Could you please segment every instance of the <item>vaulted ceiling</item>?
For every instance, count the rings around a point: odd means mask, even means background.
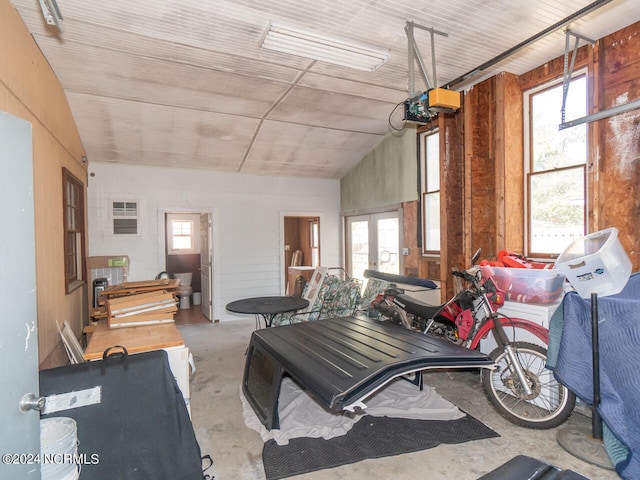
[[[408,96],[408,41],[404,30],[407,21],[448,34],[435,36],[436,86],[444,86],[588,6],[599,6],[530,44],[451,87],[460,91],[504,70],[518,75],[565,53],[565,29],[595,40],[640,20],[637,0],[590,1],[586,0],[354,0],[180,0],[110,1],[58,0],[64,32],[45,23],[39,0],[12,0],[61,82],[74,115],[89,161],[212,169],[249,174],[341,178],[390,131],[403,125],[401,104]],[[258,47],[270,22],[378,47],[389,52],[390,60],[372,73],[263,49]],[[415,42],[431,76],[431,38],[427,30],[415,29]],[[415,90],[426,90],[416,62]]]

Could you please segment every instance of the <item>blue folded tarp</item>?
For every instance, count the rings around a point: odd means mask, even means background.
[[[604,440],[606,449],[621,478],[636,480],[640,478],[640,274],[633,274],[620,294],[598,298],[598,323],[601,400],[598,409],[604,424]],[[593,405],[593,386],[591,316],[591,300],[581,298],[576,292],[570,292],[564,298],[561,312],[551,318],[549,349],[547,365],[552,368],[557,379],[588,404]]]

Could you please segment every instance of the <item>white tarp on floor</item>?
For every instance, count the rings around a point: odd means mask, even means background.
[[[264,441],[274,439],[280,445],[287,445],[290,439],[300,437],[323,438],[328,439],[344,435],[361,419],[363,414],[427,420],[453,420],[466,416],[458,408],[439,395],[434,388],[425,385],[421,392],[416,386],[402,379],[396,379],[366,400],[366,410],[360,414],[349,415],[334,413],[324,408],[290,378],[285,378],[282,382],[279,404],[280,429],[267,430],[254,413],[240,389],[240,394],[245,422],[248,427],[259,432]]]

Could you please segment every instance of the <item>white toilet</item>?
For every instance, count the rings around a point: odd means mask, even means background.
[[[190,308],[190,297],[193,292],[193,288],[191,287],[192,277],[192,273],[178,273],[174,274],[175,278],[181,280],[178,288],[177,293],[180,299],[179,305],[180,309],[186,309]]]

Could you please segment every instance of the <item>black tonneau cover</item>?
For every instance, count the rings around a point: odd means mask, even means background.
[[[243,390],[253,409],[268,429],[279,428],[277,412],[280,384],[283,376],[287,374],[313,394],[321,403],[334,410],[350,409],[394,378],[403,375],[431,368],[472,367],[490,367],[494,364],[487,355],[461,347],[444,340],[404,329],[396,325],[363,318],[348,317],[329,319],[253,331],[247,355],[243,384]]]

